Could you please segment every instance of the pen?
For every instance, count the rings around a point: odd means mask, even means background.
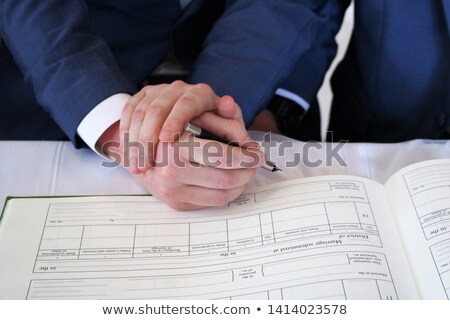
[[[185,130],[193,134],[198,138],[211,140],[226,144],[233,146],[240,147],[238,144],[228,141],[217,135],[199,127],[192,124],[188,122],[185,127]],[[262,168],[271,172],[282,171],[281,169],[276,166],[276,164],[268,160],[267,159],[265,163],[262,167],[261,165]]]

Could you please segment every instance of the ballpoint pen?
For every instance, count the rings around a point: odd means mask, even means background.
[[[229,145],[233,146],[240,147],[238,144],[228,141],[225,139],[217,135],[199,127],[192,124],[188,122],[185,126],[185,131],[189,132],[193,134],[197,137],[202,139],[206,139],[215,141]],[[262,168],[271,172],[282,171],[281,169],[277,167],[275,163],[271,162],[270,160],[266,160],[265,165],[261,166]]]

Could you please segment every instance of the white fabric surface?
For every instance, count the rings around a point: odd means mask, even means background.
[[[122,168],[106,168],[101,166],[103,159],[89,149],[77,150],[68,142],[32,142],[0,141],[0,207],[3,207],[6,196],[42,196],[65,195],[99,195],[142,194],[146,191]],[[271,160],[276,162],[285,171],[273,173],[258,169],[258,173],[251,185],[256,185],[309,176],[336,174],[349,174],[371,178],[383,183],[396,171],[405,166],[419,161],[442,158],[450,158],[450,141],[434,141],[417,140],[398,144],[346,144],[339,153],[346,163],[345,167],[340,166],[335,162],[333,166],[322,165],[316,168],[310,168],[304,165],[300,165],[294,168],[285,168],[281,161],[282,157],[272,153]],[[312,161],[325,159],[324,151],[327,144],[321,143],[323,149],[318,151],[312,148],[308,158]],[[295,141],[292,148],[286,150],[286,157],[292,159],[292,153],[301,151],[305,143]],[[273,135],[273,139],[279,141],[287,141],[285,137]],[[260,140],[263,133],[253,132],[252,136]]]

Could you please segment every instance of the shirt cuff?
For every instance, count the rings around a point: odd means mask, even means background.
[[[131,96],[128,94],[120,93],[112,96],[104,100],[88,113],[81,122],[77,129],[77,133],[81,138],[94,152],[103,157],[105,156],[95,147],[97,142],[102,135],[108,128],[119,120],[120,120],[123,108]]]
[[[296,103],[305,109],[305,113],[310,108],[310,104],[300,96],[292,92],[282,88],[280,88],[276,90],[275,94],[290,100]]]

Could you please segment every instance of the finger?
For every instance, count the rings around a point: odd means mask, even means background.
[[[158,170],[152,170],[145,173],[135,175],[136,180],[153,196],[158,199],[164,202],[174,209],[182,211],[198,209],[202,208],[202,206],[192,204],[180,201],[180,194],[181,196],[184,185],[180,183],[171,177],[170,179],[166,179],[166,177],[160,175],[162,171]]]
[[[241,109],[231,96],[226,95],[220,98],[216,112],[219,116],[226,118],[240,120],[243,122],[243,118]]]
[[[254,141],[249,135],[244,125],[240,120],[232,119],[227,119],[213,113],[208,112],[191,121],[196,125],[213,133],[229,141],[239,145],[247,148],[250,147],[258,149],[260,145]]]
[[[195,165],[186,164],[184,168],[177,169],[178,172],[177,177],[179,177],[179,182],[186,185],[198,186],[207,188],[227,190],[243,186],[250,182],[254,177],[256,173],[256,169],[240,169],[228,170]]]
[[[136,94],[129,99],[122,112],[120,122],[119,133],[120,137],[119,138],[123,156],[124,156],[123,164],[125,168],[130,169],[131,165],[130,152],[128,144],[130,143],[129,136],[129,132],[133,114],[137,106],[140,102],[145,96],[145,92],[142,90]],[[127,145],[128,147],[124,146]]]
[[[202,206],[188,203],[181,203],[177,202],[175,203],[168,203],[169,206],[174,209],[178,211],[189,211],[193,210],[200,209],[204,208],[206,206]]]
[[[183,184],[214,189],[227,190],[235,189],[236,188],[247,185],[254,177],[256,173],[256,169],[237,169],[231,170],[219,169],[201,166],[191,168],[194,170],[185,170],[185,171],[180,180]]]
[[[139,168],[142,173],[148,170],[153,163],[157,144],[159,140],[159,136],[164,122],[175,104],[182,94],[186,85],[181,81],[176,81],[171,84],[161,89],[159,93],[150,104],[145,111],[145,116],[140,128],[138,142],[143,145],[145,150],[144,155],[144,168]]]
[[[251,148],[248,149],[236,147],[214,141],[202,139],[193,136],[193,135],[184,133],[177,142],[172,143],[170,152],[177,157],[176,161],[181,162],[189,162],[209,167],[229,170],[230,169],[255,168],[264,164],[264,156],[259,150]]]
[[[241,186],[234,189],[225,190],[206,188],[195,186],[185,186],[183,192],[182,196],[180,197],[180,201],[194,205],[208,207],[218,206],[222,206],[227,204],[241,195],[245,188],[245,186]]]
[[[161,90],[161,86],[150,86],[145,88],[145,96],[140,100],[135,109],[131,117],[131,122],[129,128],[129,146],[128,150],[130,162],[130,172],[135,175],[141,173],[141,167],[143,170],[147,158],[145,155],[148,151],[145,144],[139,143],[139,136],[142,124],[146,115],[146,111],[149,106],[158,95]]]
[[[182,132],[186,123],[197,117],[205,112],[217,109],[220,98],[216,95],[208,85],[200,84],[193,86],[182,95],[175,104],[172,110],[163,125],[163,128],[160,136],[160,140],[165,141],[174,141],[176,134]]]
[[[130,98],[123,108],[120,121],[120,125],[119,129],[121,145],[125,141],[126,137],[124,135],[129,133],[129,128],[131,123],[131,119],[134,111],[139,102],[145,97],[145,92],[142,90]]]

